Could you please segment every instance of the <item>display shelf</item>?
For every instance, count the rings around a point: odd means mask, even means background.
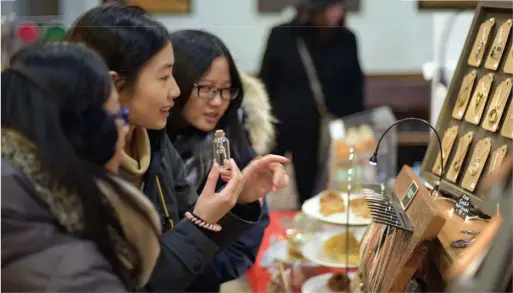
[[[465,194],[470,196],[472,204],[478,205],[482,202],[482,198],[479,194],[480,179],[485,176],[497,160],[493,156],[495,151],[505,144],[508,148],[508,153],[513,153],[513,140],[503,135],[503,129],[513,122],[513,118],[509,110],[512,106],[511,97],[511,92],[505,97],[505,88],[501,88],[506,79],[513,79],[513,72],[507,72],[508,60],[512,58],[512,40],[511,31],[507,34],[508,23],[513,22],[513,3],[509,1],[482,1],[476,11],[461,54],[436,125],[438,131],[442,137],[446,130],[454,126],[458,127],[458,132],[455,143],[446,154],[449,158],[444,166],[446,170],[440,185],[441,189],[458,196]],[[432,185],[438,180],[438,175],[433,171],[433,167],[438,157],[439,151],[438,141],[432,136],[423,163],[420,175]],[[458,139],[469,132],[473,132],[473,138],[467,152],[463,156],[459,174],[455,182],[449,181],[446,177],[447,173],[458,154]],[[485,149],[477,143],[488,137],[492,143],[489,155],[483,155],[479,162],[481,170],[478,175],[465,177],[466,173],[474,170],[469,169],[473,163],[477,166],[475,158]],[[504,105],[496,123],[498,128],[494,131],[489,131],[493,109],[498,104]],[[465,77],[472,71],[476,73],[475,82],[465,84]],[[485,87],[489,85],[483,77],[493,73],[493,79],[487,96]],[[464,106],[460,103],[465,98],[463,88],[469,85],[470,92]],[[483,23],[493,18],[493,26],[481,28]],[[452,111],[457,107],[461,106],[461,111]],[[454,112],[461,113],[459,118],[455,117]],[[495,63],[495,68],[490,64]]]

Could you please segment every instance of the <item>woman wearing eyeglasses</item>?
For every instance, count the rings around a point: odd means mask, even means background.
[[[231,155],[237,164],[242,169],[257,156],[248,135],[257,143],[260,154],[265,154],[268,150],[274,134],[267,95],[261,84],[256,80],[245,75],[241,78],[230,53],[220,39],[206,32],[194,30],[177,31],[170,35],[175,52],[175,78],[182,94],[176,99],[166,128],[168,135],[187,166],[187,178],[200,191],[206,181],[208,172],[213,162],[212,142],[214,130],[223,129],[230,141]],[[259,224],[244,234],[233,244],[220,252],[188,288],[187,292],[218,292],[221,284],[239,277],[254,263],[265,229],[268,224],[267,205],[263,203],[264,217]],[[247,114],[251,115],[250,121],[258,120],[256,127],[246,132],[242,119]],[[250,111],[242,112],[243,103]],[[282,169],[281,164],[272,167]],[[247,182],[250,186],[253,182]]]

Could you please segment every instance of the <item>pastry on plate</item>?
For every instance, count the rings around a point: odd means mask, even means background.
[[[359,127],[360,141],[365,152],[369,152],[374,151],[375,148],[377,143],[375,138],[375,134],[371,127],[368,125],[364,124]]]
[[[351,282],[349,278],[346,274],[342,273],[334,273],[330,278],[328,281],[328,288],[333,292],[350,292],[350,282]]]
[[[346,160],[349,158],[350,152],[350,146],[343,140],[334,140],[333,143],[333,148],[335,152],[335,158],[338,160]]]
[[[346,209],[345,208],[345,203],[339,192],[330,190],[326,190],[328,191],[324,191],[320,197],[320,213],[325,216],[329,216],[338,213],[344,213]]]
[[[348,260],[348,265],[353,265],[358,266],[360,262],[360,255],[359,250],[360,244],[352,232],[344,232],[335,235],[326,240],[323,244],[323,249],[326,256],[341,263],[346,263],[346,260]]]
[[[370,210],[368,206],[365,198],[357,198],[350,200],[350,208],[353,213],[357,216],[364,218],[371,218]]]

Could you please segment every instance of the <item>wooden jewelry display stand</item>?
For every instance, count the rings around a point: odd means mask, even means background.
[[[369,226],[361,247],[361,257],[360,278],[357,282],[361,283],[361,290],[365,292],[403,292],[414,275],[420,268],[427,251],[425,242],[436,238],[445,221],[431,198],[430,193],[422,183],[420,179],[410,167],[404,166],[393,185],[392,200],[399,203],[399,209],[405,213],[398,216],[409,222],[410,231],[374,222]],[[389,213],[382,211],[376,216],[377,206],[383,206],[383,203],[376,202],[380,196],[379,192],[372,195],[366,194],[374,218],[386,218]]]
[[[453,292],[509,292],[506,287],[513,277],[513,265],[511,261],[513,252],[513,216],[511,212],[507,211],[498,215],[492,219],[484,231],[471,247],[468,248],[464,256],[455,264],[449,269],[447,277],[449,282],[448,291]],[[484,191],[491,196],[491,201],[495,201],[498,206],[507,207],[509,210],[513,205],[513,187],[512,183],[513,177],[513,156],[510,156],[496,173],[492,176],[487,176],[484,181]]]
[[[499,222],[497,205],[491,204],[484,193],[480,193],[483,178],[497,176],[495,171],[500,169],[509,152],[513,152],[513,104],[511,97],[513,81],[513,46],[512,42],[513,12],[513,3],[509,1],[481,1],[477,9],[436,126],[441,135],[446,133],[451,134],[457,128],[457,137],[452,145],[441,151],[446,157],[445,174],[439,173],[439,149],[437,140],[433,137],[430,142],[422,165],[421,176],[433,186],[437,183],[439,174],[443,178],[440,184],[440,197],[431,200],[445,220],[445,224],[439,233],[437,239],[430,244],[427,262],[430,273],[428,284],[437,279],[441,282],[438,288],[427,286],[426,291],[443,289],[448,281],[454,273],[454,265],[468,258],[466,254],[475,244],[479,244],[481,235],[487,238],[488,229],[496,229]],[[477,211],[478,216],[458,215],[456,203],[462,198],[470,200],[468,210]],[[459,247],[453,242],[471,240]],[[464,234],[470,232],[473,236]]]
[[[351,286],[365,292],[412,292],[416,291],[439,292],[443,290],[451,276],[451,268],[457,263],[467,258],[466,253],[479,239],[481,234],[486,236],[488,227],[496,229],[498,209],[495,204],[490,204],[485,195],[480,193],[483,177],[494,177],[513,148],[513,104],[511,96],[513,81],[513,1],[482,1],[477,9],[436,126],[442,140],[441,150],[436,136],[432,136],[421,167],[421,176],[427,187],[439,186],[439,190],[432,195],[410,168],[405,166],[399,174],[392,189],[399,201],[404,201],[413,181],[418,183],[418,189],[409,206],[402,206],[412,227],[411,231],[394,232],[397,237],[403,237],[400,246],[389,232],[393,227],[373,221],[361,245],[361,262],[360,273]],[[376,197],[367,198],[370,206]],[[386,250],[393,245],[393,249]]]
[[[436,126],[443,139],[443,147],[445,174],[441,174],[443,179],[440,185],[442,190],[455,196],[468,195],[473,205],[480,205],[483,201],[477,193],[482,177],[499,167],[509,152],[513,152],[513,105],[511,97],[513,82],[513,5],[511,1],[482,1],[476,10],[472,24],[470,29]],[[439,148],[437,140],[433,137],[430,141],[422,166],[421,176],[434,186],[440,173]],[[493,213],[493,210],[488,210],[484,213]]]

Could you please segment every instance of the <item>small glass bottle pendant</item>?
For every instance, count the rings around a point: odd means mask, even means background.
[[[222,130],[216,130],[214,135],[213,144],[213,152],[215,161],[218,163],[221,168],[227,169],[230,167],[225,165],[225,160],[230,160],[230,148],[229,141],[225,136],[225,132]]]

